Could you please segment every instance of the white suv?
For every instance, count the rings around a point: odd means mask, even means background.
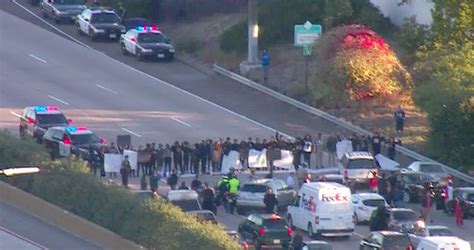
[[[378,170],[375,159],[371,153],[362,151],[357,151],[355,152],[345,153],[341,161],[340,170],[343,174],[345,178],[347,178],[349,182],[362,183],[367,183],[372,176],[374,171],[376,174]]]

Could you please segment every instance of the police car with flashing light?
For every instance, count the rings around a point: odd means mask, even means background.
[[[70,22],[76,20],[78,15],[86,8],[86,0],[43,0],[40,4],[40,6],[43,17],[49,17],[53,19],[55,23],[59,23],[62,21],[66,21]]]
[[[41,143],[43,136],[48,128],[55,126],[66,126],[72,122],[72,120],[66,118],[64,114],[60,111],[58,107],[54,106],[32,106],[24,108],[24,109],[20,118],[19,133],[21,138],[31,137],[39,143]]]
[[[80,34],[84,34],[88,36],[93,40],[100,38],[113,39],[119,39],[120,35],[126,31],[124,26],[119,23],[121,23],[121,19],[115,11],[111,9],[104,7],[92,7],[82,11],[82,13],[77,16],[76,24],[77,32]]]
[[[171,62],[174,58],[175,52],[174,47],[170,44],[170,40],[161,32],[160,32],[156,26],[139,26],[134,29],[131,29],[124,34],[121,35],[120,40],[120,44],[122,51],[123,55],[131,54],[136,56],[140,60],[147,58],[163,59]]]
[[[97,149],[105,144],[105,139],[99,137],[91,130],[86,127],[80,126],[58,126],[56,127],[52,127],[48,129],[43,138],[43,143],[49,150],[52,158],[55,158],[63,156],[68,156],[71,154],[75,155],[84,159],[89,159],[90,149]]]

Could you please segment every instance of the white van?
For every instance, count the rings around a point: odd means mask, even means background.
[[[301,187],[297,196],[292,204],[288,206],[287,222],[293,227],[299,228],[308,232],[311,237],[316,235],[331,236],[343,236],[347,237],[351,236],[354,229],[354,213],[351,198],[351,192],[349,188],[338,183],[326,182],[316,182],[312,183],[306,183]]]
[[[471,250],[471,248],[470,243],[457,237],[447,236],[434,236],[430,237],[423,237],[417,247],[417,250]]]

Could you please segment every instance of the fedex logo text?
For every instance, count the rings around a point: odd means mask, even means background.
[[[338,202],[349,201],[349,199],[348,195],[344,195],[337,193],[335,194],[330,194],[332,195],[326,194],[322,194],[321,200],[324,202]]]

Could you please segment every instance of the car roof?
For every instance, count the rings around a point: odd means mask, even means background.
[[[474,187],[460,187],[455,189],[462,191],[474,192]]]
[[[282,217],[276,214],[253,214],[254,216],[264,219],[283,219]]]
[[[56,126],[51,128],[51,129],[55,129],[60,130],[66,133],[74,135],[81,134],[93,134],[94,132],[86,127],[82,126]]]
[[[267,178],[260,178],[262,179],[251,180],[244,183],[244,185],[247,184],[261,184],[263,185],[273,181],[280,180],[278,179],[274,179],[276,178],[271,179]]]
[[[373,160],[374,158],[371,153],[364,151],[355,151],[353,152],[349,152],[344,155],[349,159],[366,159]]]
[[[29,109],[33,111],[37,114],[62,114],[61,110],[56,106],[42,105],[37,105],[35,106],[31,106],[26,108]]]
[[[347,187],[343,185],[336,182],[311,182],[309,183],[304,183],[303,186],[312,189],[329,188],[347,188]]]
[[[130,30],[134,30],[138,32],[136,33],[142,34],[147,33],[151,33],[162,34],[162,32],[158,30],[139,30],[135,28],[134,28]]]
[[[447,229],[451,230],[449,227],[440,225],[426,225],[426,227],[425,228],[429,230],[434,229]]]
[[[414,212],[415,214],[415,211],[411,209],[407,208],[390,208],[389,211],[394,212],[405,212],[403,211],[408,212]]]
[[[353,196],[357,196],[361,198],[362,199],[385,199],[382,196],[376,193],[355,193],[357,194],[353,194]]]
[[[173,190],[169,191],[166,197],[171,201],[172,200],[182,200],[193,199],[193,200],[198,198],[198,194],[195,191],[191,190]]]
[[[463,241],[465,241],[455,236],[428,236],[430,237],[425,237],[421,239],[423,240],[433,242],[433,243],[438,244],[453,245],[453,243],[455,244],[456,242]]]
[[[404,236],[402,235],[405,235],[400,232],[394,231],[376,231],[376,233],[379,233],[384,236],[389,236],[400,235]]]

